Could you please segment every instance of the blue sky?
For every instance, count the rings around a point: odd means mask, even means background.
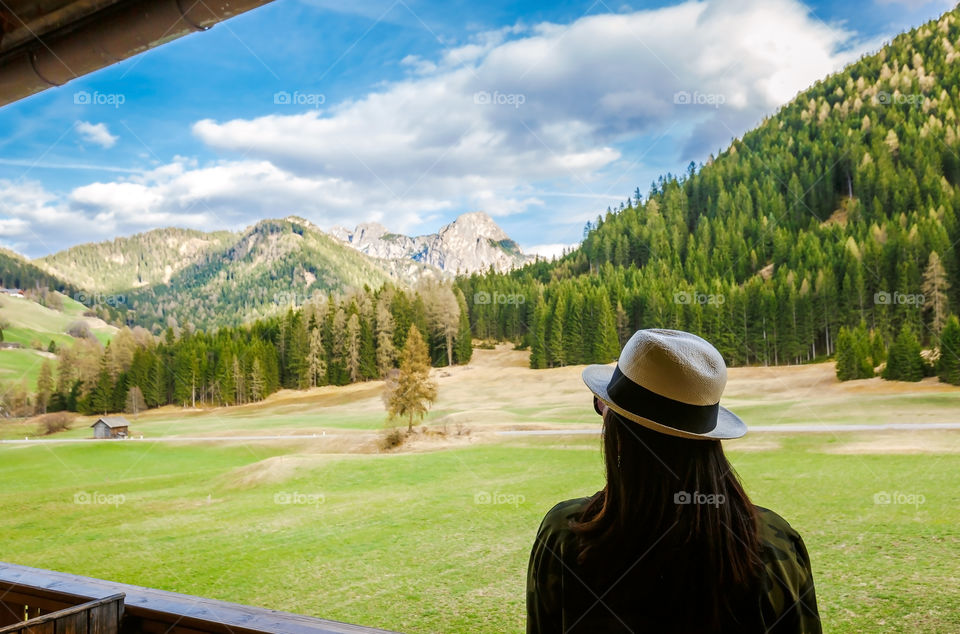
[[[485,210],[526,249],[549,253],[578,240],[585,222],[666,172],[680,173],[691,160],[701,162],[817,79],[876,48],[893,35],[939,15],[952,3],[890,0],[801,3],[796,0],[715,0],[680,3],[561,2],[557,3],[384,1],[346,4],[323,0],[279,0],[262,8],[0,110],[0,244],[35,258],[80,242],[107,239],[163,226],[240,229],[266,217],[303,216],[323,228],[375,220],[406,234],[428,233],[466,211]]]

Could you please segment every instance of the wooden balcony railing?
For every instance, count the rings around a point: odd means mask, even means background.
[[[60,634],[64,633],[91,634],[136,633],[193,634],[210,633],[233,634],[274,633],[305,634],[350,634],[386,632],[383,630],[172,592],[0,562],[0,633]]]
[[[101,599],[87,602],[68,608],[40,615],[0,628],[0,634],[117,634],[120,630],[120,625],[123,614],[124,595],[120,593]],[[28,615],[31,609],[29,605],[12,604],[3,604],[12,613]],[[40,611],[35,606],[33,611]]]

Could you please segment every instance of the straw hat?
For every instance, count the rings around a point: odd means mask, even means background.
[[[745,423],[737,416],[718,404],[726,383],[727,373],[723,358],[715,347],[701,337],[682,331],[658,329],[638,330],[625,345],[615,368],[608,365],[590,365],[582,371],[582,378],[589,389],[619,415],[658,432],[675,436],[698,439],[728,439],[742,437],[747,431]]]

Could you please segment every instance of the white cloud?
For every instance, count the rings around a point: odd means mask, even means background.
[[[550,244],[542,244],[521,248],[525,254],[538,255],[544,258],[551,259],[561,256],[564,252],[569,251],[579,246],[579,243],[554,243]]]
[[[78,219],[77,224],[94,223],[98,237],[163,225],[236,228],[263,218],[300,214],[322,227],[375,219],[398,231],[433,231],[422,222],[469,209],[483,209],[498,216],[529,214],[528,234],[514,236],[523,241],[564,243],[579,233],[579,223],[609,204],[610,195],[625,195],[649,180],[641,153],[657,152],[656,172],[673,169],[725,145],[805,87],[862,53],[851,32],[824,24],[797,0],[710,0],[629,13],[588,16],[569,24],[520,25],[477,35],[471,41],[442,51],[433,61],[411,56],[400,60],[410,75],[351,100],[301,112],[286,110],[253,119],[204,119],[193,124],[193,135],[225,158],[205,166],[180,158],[147,174],[82,186],[51,206]],[[116,141],[103,124],[77,123],[78,133],[107,147]],[[551,197],[548,205],[537,191],[576,191],[595,200]],[[689,94],[693,103],[677,103],[677,94]]]
[[[119,137],[110,133],[105,123],[99,123],[93,124],[86,121],[76,121],[75,128],[78,134],[86,141],[100,146],[104,148],[109,148],[115,145]]]
[[[623,157],[618,145],[643,135],[670,134],[684,151],[677,161],[704,158],[704,148],[717,149],[817,79],[837,69],[860,52],[848,50],[852,33],[825,25],[795,0],[739,0],[722,2],[691,2],[654,10],[584,17],[568,25],[547,24],[496,30],[442,53],[435,62],[411,56],[401,61],[415,69],[412,76],[357,99],[322,110],[222,121],[207,119],[195,123],[193,133],[213,149],[256,156],[304,177],[324,176],[354,183],[365,193],[362,208],[389,215],[389,206],[371,206],[369,198],[413,200],[426,207],[440,208],[444,202],[505,214],[540,208],[541,201],[522,192],[532,184],[558,178],[603,196],[602,175]],[[685,91],[697,99],[723,102],[718,106],[675,103],[677,94]]]

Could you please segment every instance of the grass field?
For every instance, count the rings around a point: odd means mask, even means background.
[[[141,443],[0,447],[0,499],[3,560],[411,632],[523,630],[524,575],[529,548],[541,516],[558,500],[593,493],[602,483],[597,440],[567,437],[515,439],[433,451],[374,455],[327,454],[321,441],[302,441],[296,447],[267,443],[216,445]],[[755,502],[778,510],[803,534],[812,555],[821,612],[827,631],[956,631],[960,626],[960,609],[956,602],[960,540],[960,455],[954,454],[958,434],[941,434],[942,450],[910,455],[830,453],[839,440],[821,435],[788,437],[773,448],[730,444],[732,459]],[[921,504],[875,504],[875,494],[923,495]],[[501,504],[476,503],[483,493],[500,494]]]
[[[379,383],[276,394],[263,403],[235,408],[189,411],[169,407],[137,417],[130,428],[143,442],[0,444],[0,560],[410,632],[521,631],[524,625],[524,578],[529,548],[543,514],[558,500],[594,493],[603,483],[597,436],[502,436],[495,432],[510,429],[595,429],[598,423],[575,368],[534,372],[524,367],[524,354],[504,348],[478,352],[471,366],[438,371],[440,399],[427,421],[431,431],[400,452],[379,453],[376,430],[384,424]],[[825,632],[940,632],[960,630],[956,590],[960,581],[960,431],[898,431],[868,435],[862,432],[801,434],[755,433],[726,447],[754,502],[777,510],[801,532],[812,556]],[[839,384],[832,377],[832,365],[731,369],[727,403],[753,424],[957,421],[960,390],[932,382],[898,384],[873,380]],[[300,434],[296,440],[169,441],[178,437]],[[0,439],[35,435],[34,423],[0,423]],[[90,437],[88,418],[52,440]]]

